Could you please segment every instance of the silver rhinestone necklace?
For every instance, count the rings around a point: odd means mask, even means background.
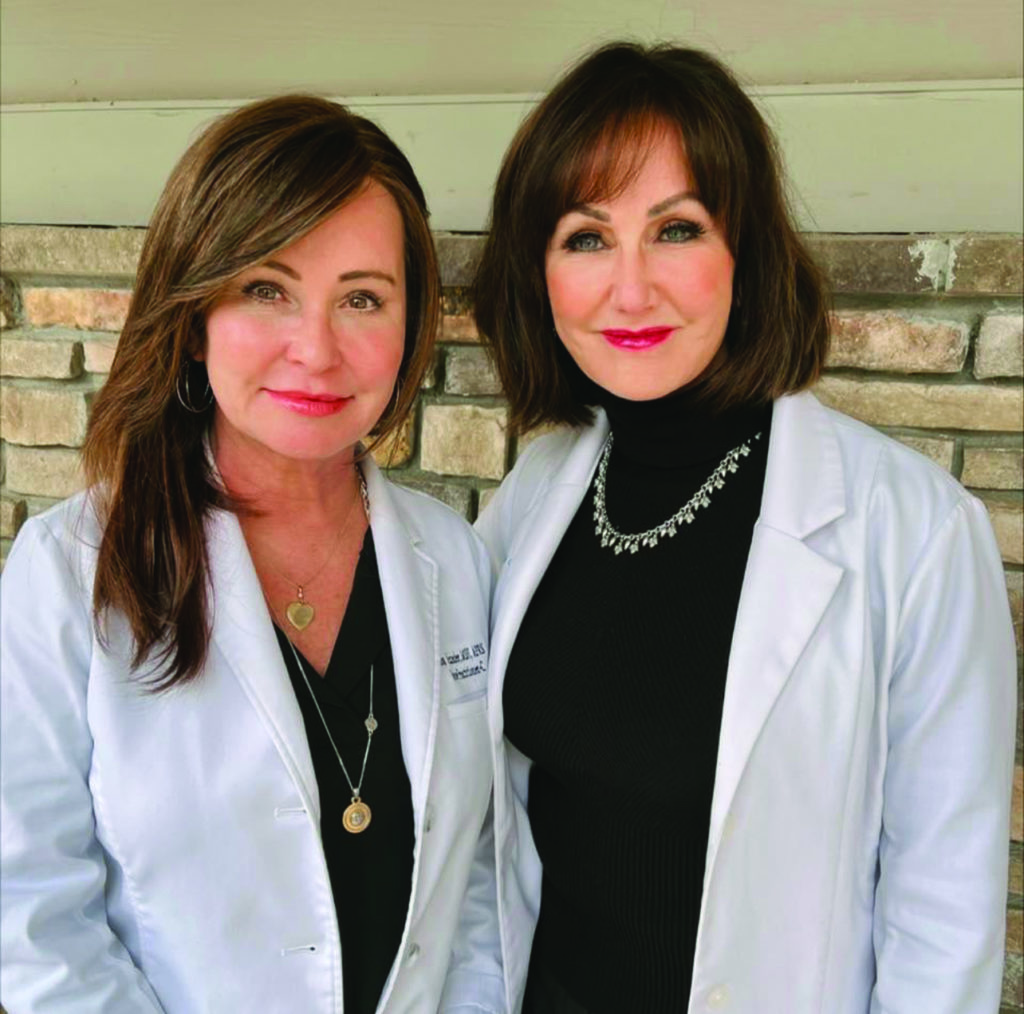
[[[606,506],[606,475],[613,442],[613,435],[609,434],[602,451],[595,480],[593,493],[595,530],[601,546],[609,548],[617,555],[625,551],[635,553],[641,548],[656,546],[661,539],[674,537],[682,524],[691,524],[698,509],[709,507],[712,493],[723,487],[727,476],[737,471],[741,460],[750,454],[750,443],[760,439],[761,431],[729,451],[693,496],[668,519],[655,527],[642,532],[629,534],[618,531],[612,524],[608,516]]]

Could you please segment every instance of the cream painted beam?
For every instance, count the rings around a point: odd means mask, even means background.
[[[1024,86],[1018,81],[786,87],[758,90],[755,96],[780,136],[803,228],[822,232],[1018,232],[1024,229]],[[239,102],[89,103],[0,107],[0,220],[12,223],[114,225],[145,225],[166,174],[202,125]],[[536,97],[519,95],[348,99],[350,106],[380,123],[407,152],[427,191],[436,230],[474,232],[484,229],[489,194],[503,151]]]

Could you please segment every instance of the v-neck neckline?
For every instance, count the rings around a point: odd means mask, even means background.
[[[390,646],[372,531],[367,529],[354,574],[352,588],[341,625],[325,671],[322,678],[301,651],[295,649],[304,667],[314,694],[320,704],[351,710],[364,719],[368,705],[370,667],[377,663],[381,652]],[[279,639],[288,637],[275,623],[275,630]],[[282,644],[287,660],[287,646]]]

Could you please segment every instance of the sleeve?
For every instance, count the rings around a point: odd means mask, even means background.
[[[56,539],[41,521],[29,522],[16,541],[0,581],[0,923],[0,990],[8,1014],[157,1014],[161,1009],[154,993],[107,922],[104,893],[107,869],[96,837],[89,778],[92,743],[87,718],[87,686],[92,648],[92,628],[89,600]]]
[[[438,1014],[506,1014],[505,990],[497,897],[497,885],[492,796],[479,837],[456,931],[448,973]],[[477,566],[483,591],[489,603],[492,583],[486,551],[480,540],[476,538]]]
[[[1016,655],[1001,562],[986,513],[978,500],[964,496],[932,537],[914,568],[901,600],[889,693],[888,742],[874,927],[876,982],[870,1007],[872,1014],[992,1014],[999,1006],[1004,945],[1010,803],[1016,708]]]

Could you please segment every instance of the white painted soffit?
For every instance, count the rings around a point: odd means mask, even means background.
[[[1024,225],[1024,81],[1000,80],[761,88],[751,92],[779,136],[802,228],[823,232],[1021,232]],[[202,102],[123,102],[1,106],[0,111],[0,222],[44,224],[145,225],[169,169],[206,122],[242,102],[213,100]],[[377,121],[408,154],[427,192],[435,230],[475,232],[485,228],[490,191],[504,150],[522,119],[538,99],[531,95],[341,98],[355,110]]]

